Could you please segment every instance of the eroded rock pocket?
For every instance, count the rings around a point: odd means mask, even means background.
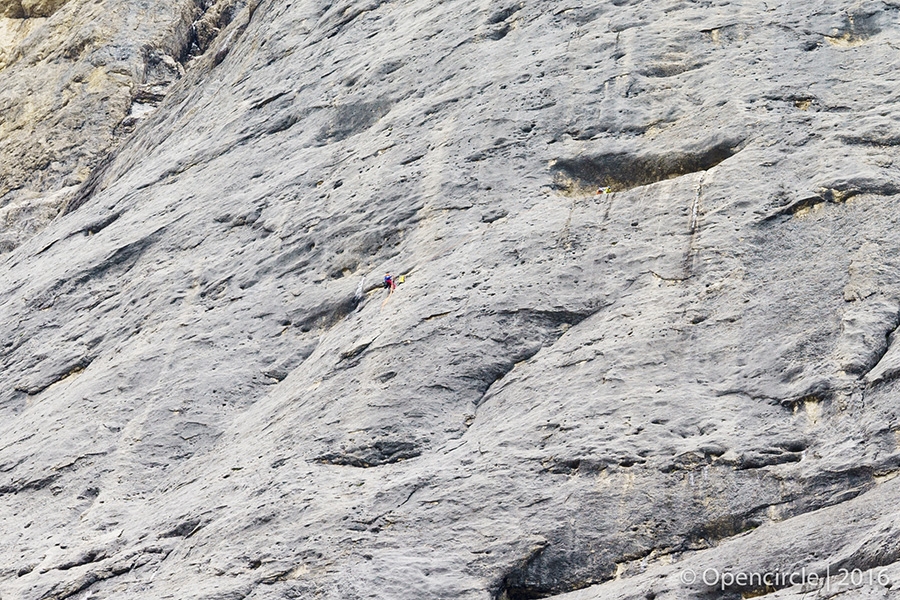
[[[315,462],[326,464],[364,468],[379,466],[417,457],[421,454],[421,449],[414,443],[410,442],[381,440],[369,445],[361,446],[345,451],[325,454],[316,458]]]
[[[588,587],[609,579],[614,575],[615,566],[611,563],[588,565],[583,558],[559,548],[553,548],[550,544],[541,543],[532,550],[531,554],[502,577],[498,588],[493,595],[494,600],[531,600],[550,597]]]
[[[638,155],[629,153],[610,153],[566,159],[556,159],[551,165],[555,188],[566,194],[589,194],[602,187],[607,187],[613,192],[626,190],[681,176],[686,174],[708,170],[734,155],[742,148],[743,140],[730,139],[716,143],[696,152],[680,152]]]

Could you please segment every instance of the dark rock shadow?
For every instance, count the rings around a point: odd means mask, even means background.
[[[554,187],[566,193],[587,193],[601,186],[609,187],[611,192],[622,191],[696,172],[708,170],[734,155],[742,148],[743,140],[728,139],[713,144],[700,150],[662,154],[652,154],[638,155],[630,153],[610,153],[566,159],[558,159],[550,166],[554,176]]]

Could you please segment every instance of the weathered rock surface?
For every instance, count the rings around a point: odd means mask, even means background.
[[[27,106],[26,82],[59,99],[57,84],[87,58],[5,63],[0,147],[7,207],[32,192],[52,206],[36,226],[9,212],[14,238],[0,272],[0,412],[0,595],[4,598],[398,598],[519,599],[808,597],[816,577],[833,574],[822,596],[892,598],[900,575],[897,498],[900,290],[897,71],[896,27],[900,4],[889,2],[700,2],[342,3],[96,3],[71,0],[15,42],[44,57],[63,51],[51,25],[65,14],[84,29],[100,14],[129,39],[151,40],[170,76],[153,112],[127,126],[148,54],[125,52],[125,78],[104,103],[80,94],[29,129],[10,126]],[[710,572],[804,574],[805,580],[711,584],[684,576]],[[63,167],[46,172],[29,161],[43,134]],[[379,287],[385,270],[407,276],[391,296]],[[113,52],[115,35],[103,34],[90,52]],[[114,155],[98,163],[97,135]],[[79,131],[65,115],[98,123]]]
[[[202,1],[198,0],[94,2],[79,0],[0,0],[0,252],[8,251],[52,220],[68,202],[77,201],[79,188],[137,122],[155,110],[173,84],[184,74],[184,67],[246,4],[237,0]]]

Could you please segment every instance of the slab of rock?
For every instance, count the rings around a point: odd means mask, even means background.
[[[107,5],[71,0],[18,40],[21,56],[1,70],[3,208],[11,235],[0,271],[0,539],[0,596],[20,598],[450,598],[454,599],[804,597],[812,573],[858,572],[865,579],[827,592],[846,597],[891,597],[898,574],[896,344],[900,296],[897,220],[895,5],[888,3],[760,2],[472,3],[175,3]],[[803,582],[705,584],[682,577],[710,569],[720,573],[807,573]],[[49,110],[69,81],[76,70],[84,75],[68,104]],[[380,285],[385,271],[404,281],[391,293]]]

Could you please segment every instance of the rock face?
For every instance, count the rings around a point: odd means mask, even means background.
[[[184,66],[208,45],[210,35],[219,31],[244,4],[235,0],[220,0],[216,3],[187,0],[172,2],[127,0],[118,2],[89,2],[81,0],[0,0],[0,197],[0,252],[8,251],[52,220],[66,204],[77,198],[78,188],[140,120],[156,109],[173,83],[184,74]]]
[[[5,2],[1,80],[0,164],[9,240],[0,275],[0,424],[0,598],[444,598],[480,600],[809,597],[809,590],[845,598],[890,598],[900,578],[898,410],[900,267],[896,37],[899,4],[888,2],[530,2],[473,5],[469,2],[66,2]],[[380,285],[385,271],[406,279],[390,296]]]

